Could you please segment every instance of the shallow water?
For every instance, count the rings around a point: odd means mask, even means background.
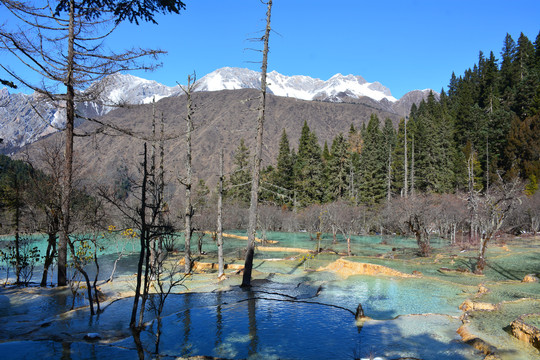
[[[475,253],[460,253],[453,248],[431,258],[414,257],[414,239],[371,237],[352,237],[352,248],[356,255],[349,260],[383,265],[407,273],[419,269],[425,276],[413,278],[355,275],[345,279],[332,272],[314,271],[341,257],[334,253],[323,253],[312,259],[303,259],[300,253],[293,251],[269,252],[257,251],[254,264],[254,286],[251,291],[243,291],[238,287],[240,276],[229,273],[229,279],[218,284],[213,273],[196,274],[185,280],[188,293],[170,294],[164,310],[159,355],[166,357],[201,355],[231,358],[285,358],[292,359],[367,358],[371,355],[386,358],[412,357],[426,359],[483,359],[484,355],[462,342],[456,332],[461,323],[459,305],[467,298],[494,303],[522,298],[540,299],[538,284],[523,284],[518,279],[538,268],[539,248],[528,249],[526,242],[511,250],[490,247],[486,277],[440,272],[441,267],[467,267]],[[105,305],[103,314],[89,317],[85,295],[75,297],[75,311],[69,311],[73,298],[69,289],[0,288],[0,354],[7,359],[43,358],[54,359],[98,359],[103,358],[132,359],[138,356],[137,346],[128,327],[132,298],[124,298]],[[528,359],[540,354],[530,346],[516,341],[504,329],[518,315],[531,311],[540,312],[537,299],[503,306],[502,313],[473,314],[471,328],[500,348],[504,359]],[[119,262],[114,283],[102,284],[102,290],[112,297],[132,293],[136,260],[136,240],[121,244],[104,238],[108,245],[100,256],[101,280],[107,279],[120,249],[125,253]],[[267,233],[268,239],[280,241],[273,246],[313,249],[316,245],[307,234]],[[145,317],[149,324],[140,336],[147,358],[155,357],[155,334],[157,327],[154,314],[147,310]],[[227,262],[243,263],[241,251],[246,244],[246,240],[226,239]],[[215,246],[208,236],[202,249],[209,252],[198,261],[215,262]],[[338,244],[332,244],[331,236],[325,235],[320,246],[346,252],[346,244],[341,237]],[[361,303],[366,316],[371,318],[358,327],[353,314]],[[102,339],[96,343],[83,341],[84,334],[98,332]],[[491,290],[480,297],[477,293],[479,283]],[[439,248],[446,244],[443,240],[434,242]],[[93,265],[87,269],[93,278]],[[34,280],[40,278],[38,266]],[[393,255],[391,259],[380,254]]]
[[[313,289],[309,287],[297,289],[281,284],[266,282],[249,291],[243,291],[237,288],[230,291],[210,293],[194,293],[171,295],[163,314],[162,325],[163,333],[160,340],[159,353],[164,356],[187,356],[202,355],[228,358],[301,359],[318,359],[368,357],[372,354],[385,357],[412,356],[427,359],[475,359],[477,354],[474,349],[458,341],[458,337],[452,329],[458,326],[458,320],[444,315],[418,316],[405,316],[385,321],[371,320],[358,327],[351,311],[315,302]],[[131,306],[131,298],[115,301],[98,317],[90,320],[85,309],[50,318],[40,324],[36,324],[28,341],[19,341],[0,343],[0,353],[7,354],[6,359],[25,359],[32,353],[44,354],[43,358],[99,359],[103,356],[124,359],[136,357],[137,347],[126,326]],[[153,321],[140,336],[145,351],[153,352],[157,322]],[[88,332],[98,332],[107,343],[92,344],[82,341],[82,337]],[[299,298],[298,302],[292,301],[292,296]],[[1,331],[11,331],[9,325]],[[147,319],[153,315],[147,312]]]

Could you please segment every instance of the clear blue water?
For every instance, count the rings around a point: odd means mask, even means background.
[[[475,350],[458,341],[455,331],[460,324],[459,320],[444,315],[391,317],[398,312],[389,308],[373,311],[379,301],[382,307],[391,307],[397,303],[378,297],[372,297],[363,304],[366,311],[385,319],[369,321],[358,328],[353,313],[357,304],[358,289],[350,286],[326,288],[315,298],[316,288],[308,285],[262,282],[248,292],[237,288],[224,292],[173,294],[168,298],[163,314],[162,334],[159,349],[160,356],[171,357],[202,355],[236,359],[338,359],[369,358],[370,354],[387,358],[407,356],[429,359],[475,359]],[[133,299],[129,298],[113,302],[98,316],[90,318],[84,308],[65,314],[53,315],[58,309],[40,305],[34,296],[12,300],[11,309],[0,316],[13,323],[0,322],[0,351],[5,359],[25,359],[36,353],[46,359],[99,359],[104,358],[129,359],[137,357],[137,346],[127,326]],[[141,340],[148,359],[154,356],[157,322],[153,320],[141,334]],[[84,335],[96,331],[108,344],[83,342]],[[38,316],[32,324],[19,325],[32,317],[32,308],[50,316]],[[147,312],[145,318],[150,321],[154,318],[153,312]],[[29,341],[18,341],[25,331],[32,335],[23,336]],[[21,314],[14,318],[12,310]],[[410,302],[419,301],[414,297]]]
[[[234,287],[228,291],[204,293],[170,294],[163,313],[163,333],[160,340],[159,355],[166,358],[201,355],[237,359],[343,359],[366,358],[372,355],[389,359],[409,356],[418,358],[440,360],[481,358],[475,350],[459,341],[455,330],[462,324],[453,315],[459,315],[458,305],[463,301],[461,290],[457,286],[421,279],[401,279],[386,277],[352,276],[343,281],[328,273],[305,273],[300,267],[296,272],[267,275],[272,281],[258,281],[250,292]],[[69,290],[53,289],[0,289],[0,359],[135,359],[138,354],[136,345],[128,326],[132,302],[131,297],[116,301],[107,306],[102,314],[91,318],[86,307],[68,313],[72,300]],[[119,261],[117,275],[134,274],[137,257],[135,240],[121,244],[110,240],[100,257],[101,278],[108,278],[119,249],[124,248],[126,255]],[[140,337],[147,358],[155,358],[155,335],[157,324],[153,313],[148,311],[144,317],[150,322]],[[311,248],[314,244],[307,234],[289,234],[271,233],[268,238],[278,240],[285,246]],[[358,328],[353,313],[360,302],[366,315],[373,319]],[[357,237],[355,242],[376,248],[380,246],[381,239],[374,237],[363,238]],[[98,332],[103,340],[95,343],[83,341],[84,334]],[[246,245],[244,240],[230,240],[228,249],[232,252]],[[76,302],[76,306],[86,305],[86,301],[80,297]],[[435,313],[444,315],[418,316],[409,314]],[[36,244],[43,246],[43,238],[35,238]],[[275,257],[275,254],[259,255]],[[395,239],[394,244],[404,240]]]

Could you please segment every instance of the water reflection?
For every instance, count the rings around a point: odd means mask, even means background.
[[[256,298],[254,293],[251,289],[247,291],[248,297],[248,307],[249,329],[249,333],[250,341],[248,351],[248,355],[251,356],[257,354],[258,342],[257,324],[256,311]]]
[[[163,356],[209,356],[225,358],[271,358],[316,359],[368,357],[373,350],[376,356],[394,357],[407,356],[421,358],[435,358],[438,351],[453,354],[436,359],[472,359],[472,349],[456,340],[455,330],[459,325],[459,320],[446,317],[415,317],[384,321],[369,321],[364,324],[360,333],[355,321],[354,312],[359,289],[366,293],[360,296],[373,302],[388,302],[384,297],[369,296],[371,292],[382,284],[367,283],[356,287],[350,283],[343,286],[326,287],[316,296],[319,285],[278,283],[269,281],[246,291],[237,288],[213,293],[170,294],[160,321],[150,310],[144,317],[153,322],[140,332],[131,332],[127,326],[132,299],[123,299],[107,306],[104,312],[90,320],[86,310],[82,309],[48,319],[49,327],[40,327],[28,337],[23,348],[33,348],[35,353],[51,354],[50,347],[55,348],[53,359],[110,358],[157,358]],[[13,342],[0,344],[0,354],[21,354],[6,358],[26,358],[29,353],[21,353],[21,345]],[[87,332],[99,332],[103,341],[92,343],[82,341]],[[374,306],[368,302],[364,308],[369,317]],[[13,328],[0,325],[0,332],[13,332]],[[50,342],[32,341],[37,339],[56,339]],[[18,349],[12,353],[6,349]]]
[[[183,323],[183,334],[184,332],[183,342],[182,355],[187,355],[190,351],[190,343],[189,339],[191,330],[191,316],[190,303],[191,295],[187,293],[184,297]]]
[[[216,335],[214,345],[215,349],[216,348],[222,343],[223,329],[222,303],[222,293],[220,290],[217,294],[216,318]]]

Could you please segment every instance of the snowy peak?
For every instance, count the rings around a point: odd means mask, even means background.
[[[287,76],[274,71],[267,74],[267,85],[269,93],[279,96],[308,100],[316,100],[334,102],[353,102],[368,103],[373,107],[377,107],[402,116],[408,116],[411,105],[427,98],[430,90],[415,90],[406,94],[398,100],[392,96],[390,90],[378,82],[369,83],[361,76],[337,74],[326,81],[301,75]],[[0,123],[0,136],[4,141],[0,148],[0,152],[8,152],[35,141],[41,137],[63,127],[65,120],[65,112],[61,103],[57,104],[46,102],[34,95],[12,94],[6,89],[0,89],[0,106]],[[78,93],[77,113],[85,117],[96,117],[104,115],[119,106],[127,104],[145,104],[165,97],[176,96],[182,93],[180,86],[170,87],[157,82],[125,74],[113,74],[95,83],[82,93]],[[205,76],[197,82],[196,91],[211,91],[245,89],[260,89],[260,73],[249,69],[224,67]],[[34,110],[39,110],[39,116]],[[438,94],[434,92],[437,99]],[[47,120],[50,126],[43,119]]]
[[[179,90],[178,86],[174,87],[169,87],[152,80],[148,80],[127,74],[121,74],[117,73],[107,77],[98,83],[94,84],[93,87],[99,87],[101,98],[104,104],[110,103],[115,104],[128,102],[132,104],[139,104],[150,103],[154,98],[157,101],[162,98],[171,96],[177,94]]]
[[[358,98],[368,97],[378,101],[385,99],[391,102],[398,101],[391,94],[390,90],[378,82],[370,83],[360,76],[336,74],[326,81],[301,75],[287,76],[274,71],[267,74],[267,85],[269,92],[278,96],[291,97],[306,100],[315,100],[340,101],[344,97]],[[247,69],[225,67],[217,70],[203,77],[198,84],[198,91],[211,91],[249,88],[260,89],[260,73]]]
[[[260,87],[260,74],[252,70],[227,67],[225,67],[208,74],[198,81],[196,89],[198,91],[209,91],[230,90],[234,90],[248,88],[255,88]]]

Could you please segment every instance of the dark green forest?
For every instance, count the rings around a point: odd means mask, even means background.
[[[296,150],[292,147],[284,128],[281,139],[279,153],[273,164],[265,169],[262,199],[268,203],[306,206],[312,204],[322,204],[342,200],[350,201],[354,204],[374,205],[392,197],[417,193],[440,194],[466,191],[472,177],[476,191],[485,191],[498,180],[522,179],[529,195],[537,190],[540,171],[540,33],[533,44],[522,32],[517,41],[507,34],[498,59],[492,50],[488,56],[480,51],[478,62],[459,76],[452,72],[447,91],[442,90],[440,96],[432,93],[417,106],[413,104],[408,119],[401,119],[397,130],[388,119],[384,121],[373,114],[367,125],[351,125],[349,133],[336,136],[330,145],[320,146],[317,135],[310,130],[307,120],[304,124]],[[249,187],[241,185],[249,182],[249,151],[242,142],[236,152],[234,173],[229,179],[229,198],[249,202]]]

